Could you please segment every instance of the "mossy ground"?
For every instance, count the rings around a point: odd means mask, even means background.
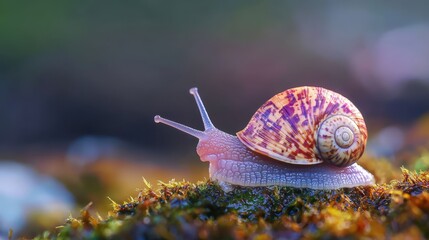
[[[78,218],[70,217],[55,233],[45,232],[36,239],[49,239],[53,238],[64,239],[72,238],[81,239],[193,239],[273,239],[281,237],[288,239],[375,238],[401,239],[405,236],[415,239],[429,238],[429,172],[412,172],[403,168],[401,180],[394,180],[387,184],[328,191],[282,187],[235,187],[232,191],[226,192],[215,182],[208,181],[195,184],[184,181],[172,181],[168,183],[159,183],[159,189],[155,191],[149,184],[137,196],[122,204],[113,203],[113,208],[108,217],[104,219],[97,214],[91,214],[89,206],[83,209]]]

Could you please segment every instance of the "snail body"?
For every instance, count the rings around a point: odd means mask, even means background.
[[[366,127],[362,116],[356,107],[347,99],[339,94],[320,87],[300,87],[289,89],[274,96],[258,109],[245,128],[234,136],[217,129],[212,123],[196,88],[191,88],[190,93],[194,96],[203,119],[205,130],[200,131],[158,116],[154,118],[155,122],[168,125],[198,138],[197,152],[201,160],[210,162],[209,173],[211,179],[235,185],[248,186],[267,186],[276,185],[318,189],[334,189],[374,184],[374,177],[368,172],[356,163],[363,153],[367,137]]]

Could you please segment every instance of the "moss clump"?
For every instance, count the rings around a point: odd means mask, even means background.
[[[113,203],[113,210],[106,219],[91,215],[88,207],[83,209],[79,218],[68,218],[66,224],[60,228],[55,238],[79,238],[97,239],[102,238],[125,239],[131,238],[140,239],[245,239],[249,238],[268,239],[283,237],[290,239],[309,238],[336,238],[340,237],[353,238],[388,238],[406,236],[416,238],[429,238],[429,229],[427,225],[429,218],[429,172],[411,172],[402,168],[402,180],[380,185],[328,191],[282,187],[236,187],[231,191],[225,193],[217,183],[209,181],[196,184],[183,181],[179,182],[160,183],[160,189],[156,192],[150,187],[140,191],[139,195],[122,204]],[[53,235],[45,233],[39,239],[49,238]]]

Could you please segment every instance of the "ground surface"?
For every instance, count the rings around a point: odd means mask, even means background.
[[[369,238],[381,238],[402,239],[406,237],[417,239],[429,238],[429,172],[420,171],[419,173],[402,168],[402,176],[388,183],[372,186],[326,191],[285,187],[259,187],[255,188],[237,187],[226,193],[217,183],[208,181],[195,184],[183,181],[179,182],[159,183],[158,190],[153,190],[149,183],[133,198],[122,204],[112,202],[113,208],[107,217],[102,217],[92,209],[96,207],[89,206],[81,211],[81,216],[68,218],[64,225],[59,227],[56,232],[46,232],[37,237],[41,239],[62,238],[95,239],[106,238],[117,239],[271,239],[279,238],[294,239]]]

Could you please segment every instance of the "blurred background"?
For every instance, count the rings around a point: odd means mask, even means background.
[[[175,130],[153,123],[153,116],[157,114],[202,130],[202,122],[193,98],[188,93],[189,88],[197,86],[215,125],[226,132],[233,133],[242,129],[259,106],[275,94],[289,88],[304,85],[317,85],[339,92],[355,103],[366,119],[370,137],[364,160],[389,165],[387,176],[377,182],[389,181],[402,165],[411,169],[426,170],[429,164],[429,4],[426,0],[407,3],[403,1],[221,1],[212,2],[190,1],[183,2],[151,1],[47,1],[0,1],[0,240],[12,227],[19,236],[34,236],[44,229],[52,229],[63,223],[69,214],[76,216],[81,208],[92,202],[101,215],[111,207],[107,195],[119,203],[144,186],[142,176],[156,186],[157,180],[182,179],[196,181],[208,178],[208,165],[199,161],[195,151],[197,140]]]

